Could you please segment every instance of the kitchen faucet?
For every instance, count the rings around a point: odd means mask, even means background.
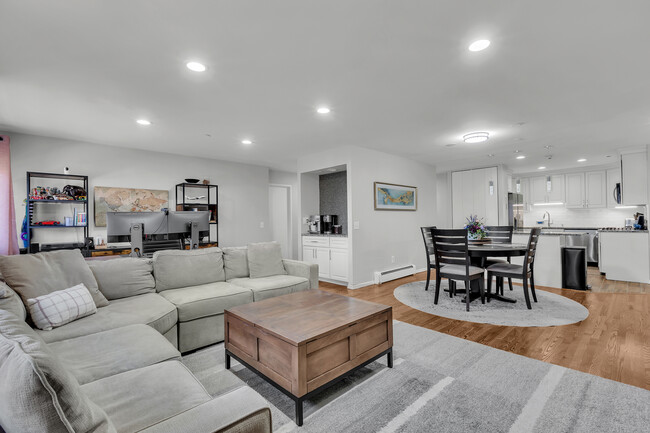
[[[551,228],[551,216],[549,212],[547,211],[545,211],[544,216],[543,214],[542,220],[547,220],[547,227]],[[548,220],[547,218],[548,215]]]

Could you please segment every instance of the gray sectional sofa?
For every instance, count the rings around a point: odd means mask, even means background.
[[[224,340],[223,311],[229,307],[298,291],[318,288],[318,266],[286,259],[264,270],[264,255],[256,255],[256,261],[249,262],[247,248],[212,248],[195,251],[164,251],[156,253],[153,259],[122,258],[107,260],[84,261],[79,252],[69,251],[22,256],[0,257],[0,269],[6,281],[0,277],[0,425],[8,432],[191,432],[268,432],[272,429],[267,401],[246,386],[213,398],[183,364],[180,354]],[[108,305],[97,308],[96,313],[48,331],[31,328],[23,302],[13,288],[22,290],[27,286],[52,285],[51,275],[55,275],[62,289],[73,286],[82,274],[87,284],[95,284]],[[34,268],[37,262],[43,269]]]

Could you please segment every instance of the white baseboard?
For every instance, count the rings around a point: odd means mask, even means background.
[[[364,287],[370,286],[375,284],[374,281],[369,281],[365,282],[356,284],[350,284],[348,285],[348,289],[355,290],[353,289],[358,289]]]
[[[354,284],[348,283],[347,288],[351,290],[353,290],[373,285],[375,284],[374,281],[367,281],[362,283]],[[341,285],[345,284],[345,282],[323,278],[319,278],[319,281],[322,281],[334,284],[338,284]],[[422,269],[417,269],[416,268],[415,273],[425,272],[428,268],[420,268]]]

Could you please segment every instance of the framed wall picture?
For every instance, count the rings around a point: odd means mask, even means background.
[[[95,227],[106,227],[106,212],[158,212],[165,208],[169,208],[169,191],[165,190],[154,190],[116,187],[107,187],[95,186],[94,191],[95,202],[94,209]]]
[[[396,210],[413,211],[417,210],[417,187],[379,182],[374,182],[374,206],[375,210]]]

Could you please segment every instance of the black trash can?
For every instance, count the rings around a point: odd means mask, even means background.
[[[572,246],[568,247],[562,247],[561,251],[562,257],[562,287],[567,289],[586,290],[588,289],[587,282],[587,270],[586,247],[582,246]]]

